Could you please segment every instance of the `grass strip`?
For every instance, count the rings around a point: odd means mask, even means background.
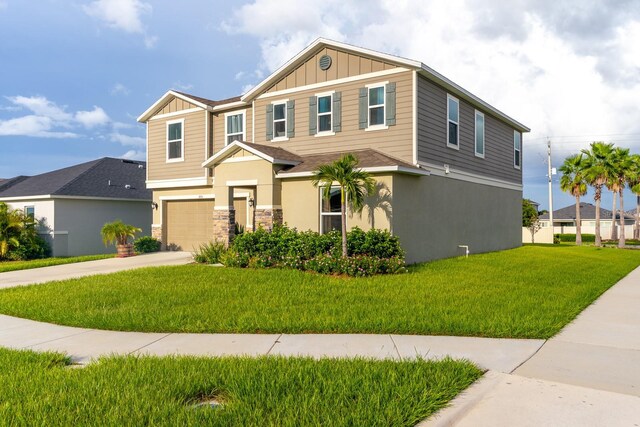
[[[412,426],[441,408],[479,377],[482,373],[470,363],[446,359],[441,361],[395,361],[345,360],[271,357],[251,358],[177,358],[127,357],[105,358],[82,369],[69,369],[65,358],[58,354],[0,349],[0,425],[72,425],[76,426],[115,425],[274,426],[372,426],[377,425]],[[213,399],[221,403],[219,407],[193,407],[197,402]]]
[[[45,267],[65,264],[74,263],[97,260],[109,258],[113,258],[115,254],[103,254],[99,255],[91,255],[72,257],[58,257],[39,259],[24,261],[4,261],[0,262],[0,273],[4,272],[21,270]]]
[[[0,291],[0,313],[60,324],[101,329],[154,332],[297,333],[379,333],[529,338],[550,338],[611,286],[640,264],[640,252],[607,248],[531,245],[512,250],[437,261],[411,267],[407,274],[366,278],[330,277],[291,270],[264,270],[221,268],[199,265],[150,268]]]

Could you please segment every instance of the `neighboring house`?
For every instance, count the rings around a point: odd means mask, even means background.
[[[149,235],[152,217],[151,192],[145,188],[146,163],[112,158],[104,158],[34,176],[19,176],[0,183],[0,202],[5,202],[13,209],[24,209],[25,213],[34,217],[40,222],[40,234],[50,243],[53,256],[72,256],[116,252],[113,246],[107,247],[102,243],[100,231],[104,223],[119,219],[142,229],[141,235]]]
[[[233,235],[235,222],[250,230],[283,222],[298,229],[325,232],[340,227],[338,192],[323,202],[320,191],[311,184],[311,175],[319,164],[334,161],[347,152],[360,158],[360,167],[373,174],[378,183],[377,194],[369,198],[362,214],[349,214],[346,226],[386,228],[399,237],[410,263],[462,254],[459,245],[468,245],[473,253],[511,248],[521,245],[522,157],[522,135],[528,128],[419,62],[320,38],[242,96],[217,101],[170,90],[137,119],[147,125],[147,184],[158,206],[153,218],[153,235],[162,239],[165,247],[189,250],[208,240],[228,241]]]
[[[563,208],[553,211],[553,224],[555,233],[568,234],[572,234],[576,233],[576,205],[572,204]],[[590,203],[580,202],[581,232],[587,234],[594,234],[595,230],[595,226],[596,206]],[[611,220],[613,215],[612,211],[600,207],[600,214],[601,236],[607,238],[611,230]],[[626,227],[625,233],[634,225],[634,215],[626,213],[624,213],[624,223]],[[549,227],[549,214],[540,215],[540,220],[543,227]],[[616,227],[618,227],[621,212],[617,212],[616,217]],[[627,232],[626,236],[630,236]]]

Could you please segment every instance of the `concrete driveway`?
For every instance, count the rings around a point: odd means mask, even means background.
[[[19,286],[42,283],[55,280],[63,280],[99,274],[105,274],[145,267],[175,265],[180,265],[193,262],[191,252],[172,252],[166,251],[140,255],[126,258],[113,258],[54,266],[0,273],[0,289]]]

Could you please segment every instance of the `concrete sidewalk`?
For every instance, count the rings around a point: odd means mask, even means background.
[[[112,258],[31,269],[0,273],[0,289],[42,283],[57,280],[63,280],[99,274],[105,274],[144,267],[188,264],[193,261],[191,253],[187,252],[175,252],[165,251],[124,258]]]
[[[510,375],[490,371],[479,381],[455,399],[452,405],[420,425],[424,427],[448,426],[640,426],[640,268],[637,268],[604,294],[555,337],[547,341],[538,352]]]
[[[96,358],[109,355],[143,354],[160,356],[173,355],[213,356],[266,355],[307,356],[318,358],[327,357],[363,357],[377,359],[410,359],[418,357],[437,359],[447,356],[471,360],[481,367],[499,372],[510,372],[534,354],[543,344],[543,340],[494,339],[482,338],[393,335],[345,334],[322,335],[318,334],[204,334],[119,332],[62,326],[8,316],[0,315],[0,346],[18,349],[29,349],[37,351],[56,351],[68,353],[76,363],[87,363]]]

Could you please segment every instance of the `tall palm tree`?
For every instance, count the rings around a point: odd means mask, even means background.
[[[630,154],[630,150],[626,148],[618,148],[613,149],[612,158],[613,168],[611,180],[616,183],[612,186],[618,193],[620,202],[619,223],[620,233],[618,247],[624,247],[625,243],[625,227],[624,220],[625,216],[624,207],[624,190],[627,184],[633,181],[633,162]],[[614,208],[612,219],[612,228],[614,225],[616,217],[616,212]]]
[[[582,245],[581,230],[580,197],[586,195],[587,191],[587,183],[584,174],[584,167],[583,154],[577,154],[566,158],[559,170],[563,174],[560,180],[560,186],[563,191],[572,194],[576,200],[576,245]]]
[[[375,191],[375,181],[370,174],[358,168],[358,160],[354,155],[349,153],[344,155],[338,160],[330,164],[320,165],[313,175],[312,182],[314,186],[322,188],[324,198],[329,198],[331,193],[331,187],[335,182],[340,187],[341,197],[341,221],[342,243],[342,253],[345,258],[348,255],[347,248],[346,214],[347,204],[347,199],[353,212],[361,212],[363,208],[366,196],[370,196]]]
[[[632,165],[629,183],[630,190],[636,195],[636,211],[634,223],[634,228],[633,239],[640,239],[640,155],[635,154],[631,156]]]
[[[608,190],[612,192],[612,217],[610,233],[610,240],[617,240],[616,226],[615,224],[618,189],[619,191],[617,178],[612,174],[607,181],[605,185]],[[615,150],[613,154],[615,155]]]
[[[585,149],[580,151],[584,156],[585,176],[587,183],[594,187],[594,198],[596,206],[595,243],[597,247],[601,247],[600,222],[600,209],[602,192],[602,188],[607,182],[613,171],[612,160],[613,144],[608,144],[601,141],[591,143],[589,150]]]

